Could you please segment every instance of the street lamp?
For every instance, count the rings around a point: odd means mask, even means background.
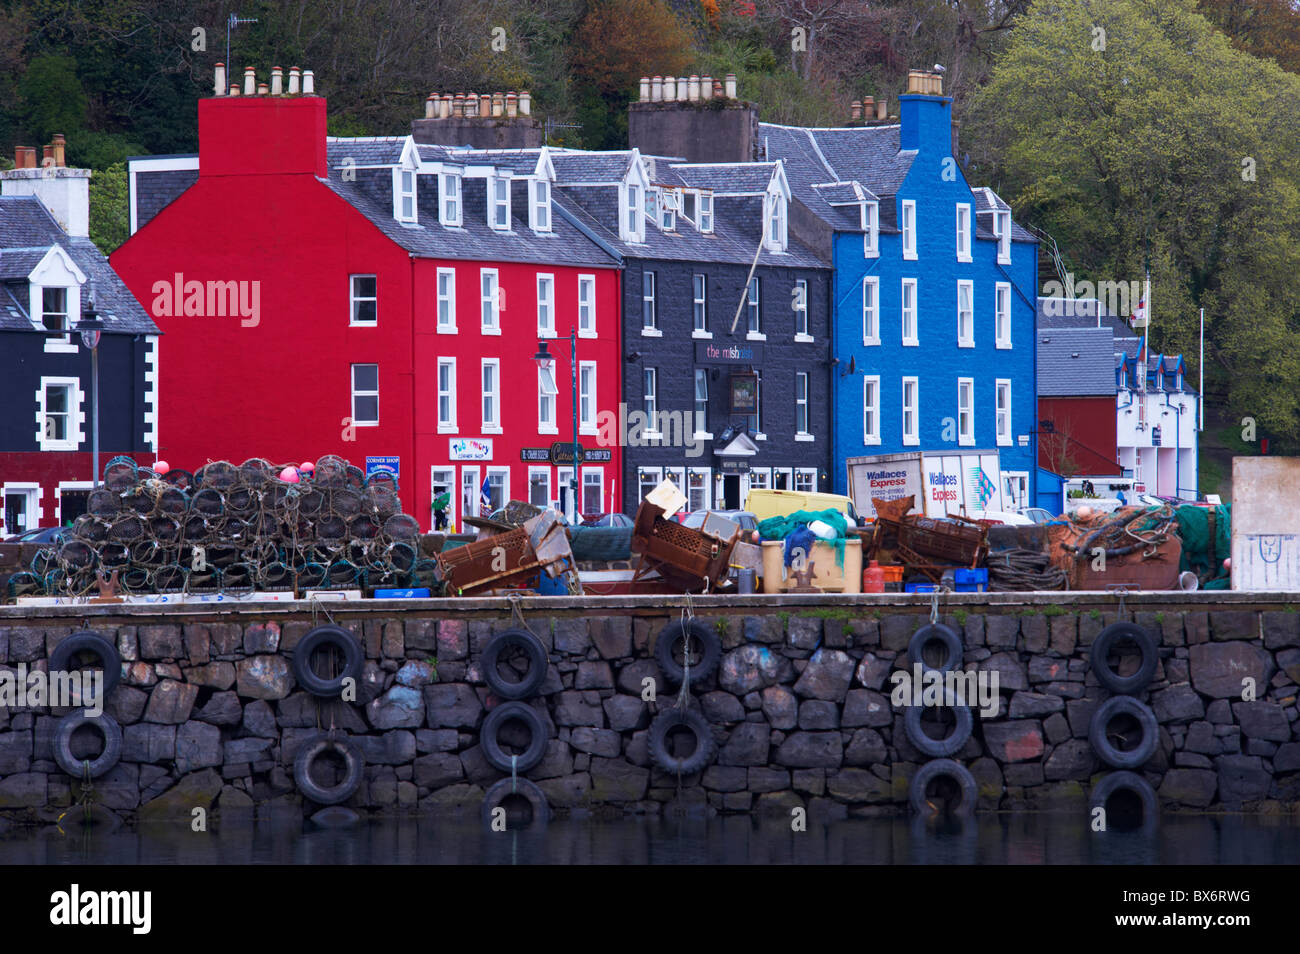
[[[87,309],[77,326],[83,346],[91,351],[92,375],[92,455],[93,485],[95,489],[99,488],[100,474],[99,465],[98,346],[100,342],[104,325],[95,309],[96,287],[94,280],[90,280],[87,298]]]
[[[573,476],[571,488],[573,507],[572,520],[575,525],[578,521],[579,465],[579,442],[577,392],[576,329],[571,329],[569,337],[571,348],[571,379],[573,442]],[[539,349],[533,359],[539,369],[552,374],[552,381],[555,358],[549,352],[546,338],[539,341]]]

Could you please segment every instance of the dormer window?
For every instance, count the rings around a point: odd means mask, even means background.
[[[786,247],[786,205],[784,196],[776,193],[769,193],[765,200],[765,244],[771,251],[784,251]]]
[[[490,186],[488,207],[489,223],[490,227],[496,230],[508,230],[510,225],[510,180],[502,176],[494,176],[488,181]]]
[[[65,333],[64,341],[68,340],[66,334],[69,330],[68,315],[68,289],[56,287],[47,287],[42,289],[42,321],[46,329],[51,332]]]
[[[681,193],[681,213],[683,217],[698,227],[698,193],[691,191],[685,191]]]
[[[535,231],[547,232],[551,230],[550,183],[543,179],[531,182],[531,219],[530,226]]]
[[[461,177],[458,173],[444,172],[439,177],[440,222],[445,226],[452,227],[458,227],[462,225],[461,211],[462,207],[461,196]]]
[[[879,231],[879,207],[877,202],[865,202],[863,207],[864,251],[865,257],[876,257],[879,253],[878,241]]]
[[[678,195],[674,190],[665,190],[661,195],[660,206],[659,227],[665,231],[674,231],[676,227],[676,222]]]
[[[1119,370],[1118,385],[1120,389],[1127,389],[1127,369],[1125,365],[1121,364]]]
[[[713,195],[709,192],[701,192],[699,195],[699,219],[698,223],[699,229],[702,233],[711,233],[714,231],[713,216]]]
[[[998,211],[995,215],[996,232],[998,239],[998,264],[1009,264],[1011,260],[1011,213],[1007,211]]]
[[[412,170],[398,169],[398,189],[396,217],[400,222],[414,224],[417,220],[416,187],[416,173]]]
[[[623,233],[622,237],[624,241],[635,242],[641,241],[643,236],[642,217],[643,190],[641,186],[633,183],[628,183],[625,188],[625,202],[623,218]]]
[[[653,221],[658,221],[659,209],[659,195],[658,190],[652,188],[646,190],[644,197],[644,212],[645,216]]]

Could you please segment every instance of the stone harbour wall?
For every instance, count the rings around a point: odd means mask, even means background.
[[[304,603],[227,606],[6,608],[0,611],[0,669],[43,669],[58,641],[85,627],[112,639],[122,657],[123,677],[104,707],[124,731],[120,763],[93,783],[93,801],[131,820],[186,816],[197,805],[226,818],[315,810],[296,792],[292,764],[300,746],[334,728],[347,735],[366,760],[362,784],[345,805],[358,811],[417,812],[477,811],[489,786],[505,776],[483,757],[478,730],[495,704],[478,667],[488,638],[514,625],[504,599],[331,604],[333,621],[357,634],[366,652],[356,703],[316,699],[296,685],[290,660],[300,639],[325,616]],[[555,811],[663,812],[670,805],[729,812],[788,811],[800,805],[825,818],[906,812],[910,778],[927,759],[907,741],[901,709],[891,707],[889,675],[904,666],[913,631],[929,621],[929,597],[696,597],[694,615],[719,634],[724,655],[716,672],[692,687],[693,703],[710,724],[718,752],[704,771],[679,778],[651,766],[647,741],[650,720],[677,700],[653,658],[654,640],[685,608],[674,598],[524,599],[523,618],[549,654],[548,672],[533,705],[551,735],[543,760],[523,776],[536,782]],[[1291,811],[1300,806],[1300,737],[1296,728],[1300,656],[1300,613],[1258,595],[1156,594],[1127,600],[1132,619],[1157,637],[1159,662],[1151,685],[1137,695],[1158,717],[1160,744],[1140,772],[1156,790],[1163,810]],[[996,718],[975,717],[973,735],[953,758],[971,770],[982,810],[1086,810],[1088,792],[1110,769],[1097,760],[1087,737],[1093,710],[1108,696],[1088,667],[1091,642],[1117,614],[1113,595],[1052,593],[1050,602],[1012,593],[945,596],[944,620],[964,637],[964,667],[997,671],[1002,698]],[[83,795],[82,782],[64,773],[52,758],[54,731],[65,710],[0,708],[0,819],[51,822]],[[657,701],[643,702],[644,679],[655,679]],[[1241,698],[1246,677],[1255,680],[1255,700]]]

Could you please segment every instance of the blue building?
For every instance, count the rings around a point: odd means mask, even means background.
[[[821,129],[759,124],[759,152],[769,160],[782,160],[792,192],[791,234],[833,260],[832,302],[833,490],[847,493],[847,458],[892,454],[999,456],[1002,485],[989,510],[1030,506],[1036,498],[1036,436],[1035,339],[1037,239],[1013,222],[1009,206],[988,188],[971,188],[952,154],[951,99],[937,94],[939,76],[913,73],[900,104],[900,122]]]

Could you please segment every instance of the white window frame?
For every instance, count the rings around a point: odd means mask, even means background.
[[[714,230],[714,214],[713,195],[711,191],[701,191],[698,195],[699,222],[698,226],[700,233],[711,234]]]
[[[659,218],[658,225],[662,231],[675,231],[678,206],[677,190],[665,189],[660,193],[659,208]]]
[[[691,415],[692,427],[695,439],[712,440],[712,434],[708,429],[709,373],[709,368],[695,368],[692,385],[692,406]],[[702,400],[704,405],[703,418],[704,427],[700,427],[700,410],[698,406]],[[700,385],[703,381],[703,397],[700,396]]]
[[[763,402],[762,395],[763,391],[762,376],[761,370],[756,370],[756,377],[755,407],[754,422],[754,439],[757,441],[767,440],[767,436],[762,430],[762,412]]]
[[[487,179],[487,205],[488,225],[492,230],[500,232],[509,232],[511,228],[511,177],[502,175],[493,175]],[[504,224],[497,224],[500,218],[504,218]],[[505,196],[497,194],[503,191]],[[503,216],[497,213],[504,212]]]
[[[1012,307],[1011,284],[1007,282],[997,282],[995,286],[995,348],[1000,349],[1012,349],[1011,321]]]
[[[39,527],[43,516],[43,507],[41,506],[42,488],[40,484],[35,482],[7,482],[0,486],[0,525],[6,535],[14,535]],[[27,520],[23,527],[10,527],[4,520],[6,498],[11,494],[25,499],[26,503],[24,508]]]
[[[708,510],[712,508],[712,468],[687,467],[686,485],[681,488],[686,495],[688,508]],[[690,485],[691,479],[696,477],[702,478],[703,484],[703,495],[700,508],[690,508],[691,493],[692,489]]]
[[[879,257],[879,202],[872,201],[864,203],[863,210],[864,244],[864,258],[874,258]]]
[[[975,395],[974,378],[958,378],[958,411],[957,418],[959,446],[973,446],[975,442]],[[962,396],[964,387],[970,403],[963,407]],[[963,415],[967,426],[963,428]]]
[[[555,296],[555,279],[553,274],[545,273],[539,273],[536,277],[537,301],[537,329],[539,337],[552,338],[556,336]]]
[[[440,267],[437,269],[436,302],[436,328],[438,333],[457,334],[456,319],[456,269]],[[447,323],[443,321],[443,305],[446,304]],[[446,279],[446,294],[443,290],[444,279]]]
[[[708,328],[707,295],[707,275],[703,273],[693,273],[692,285],[693,297],[693,308],[692,313],[693,325],[692,338],[709,339],[713,337]]]
[[[592,274],[579,274],[578,279],[578,338],[593,338],[597,337],[596,324],[596,276]]]
[[[538,434],[558,434],[558,387],[554,377],[555,362],[551,361],[549,369],[538,368]]]
[[[643,412],[647,418],[646,428],[643,432],[643,437],[650,439],[658,439],[662,435],[657,431],[658,417],[658,393],[657,368],[647,367],[642,370],[643,397],[641,403]]]
[[[639,497],[644,497],[648,491],[642,492],[642,488],[649,486],[651,490],[661,482],[664,478],[663,468],[659,467],[637,467],[637,489]]]
[[[510,468],[501,466],[486,466],[483,475],[486,480],[490,482],[494,476],[501,476],[501,506],[504,507],[507,502],[511,499],[510,492]],[[481,496],[481,485],[480,483],[479,491]]]
[[[1000,446],[1013,446],[1012,410],[1012,383],[1010,379],[995,379],[995,425],[996,443]],[[1005,409],[1001,405],[1005,395]]]
[[[84,440],[85,412],[82,407],[86,396],[77,377],[42,376],[36,396],[37,443],[42,451],[76,451]],[[68,388],[66,437],[61,440],[46,437],[46,393],[50,387]]]
[[[551,205],[551,189],[549,180],[539,178],[529,182],[530,198],[530,228],[537,232],[550,232],[552,228]]]
[[[641,332],[642,336],[657,337],[662,337],[662,332],[658,326],[657,293],[657,281],[656,272],[651,270],[642,270],[642,325]],[[649,310],[650,324],[646,324],[646,312],[647,306]],[[647,282],[649,289],[647,294]]]
[[[640,243],[644,241],[644,225],[642,204],[644,200],[643,189],[639,184],[627,182],[620,189],[622,203],[620,215],[620,229],[622,240],[633,243]]]
[[[458,228],[462,227],[463,219],[462,211],[463,207],[462,197],[463,195],[462,176],[458,173],[444,171],[438,176],[439,182],[439,216],[442,226]]]
[[[481,362],[480,374],[482,397],[481,406],[482,420],[481,427],[484,434],[502,434],[501,415],[501,383],[499,358],[483,358]],[[488,382],[490,368],[492,381]],[[487,386],[491,383],[491,389]]]
[[[539,505],[546,508],[555,498],[552,493],[553,486],[552,471],[549,466],[528,466],[528,500],[532,504],[532,491],[534,478],[540,476],[545,477],[545,500]]]
[[[879,375],[864,375],[863,380],[862,411],[863,423],[863,445],[881,445],[881,411],[882,407],[881,390],[881,379]]]
[[[589,512],[585,508],[585,500],[588,488],[593,482],[589,481],[588,477],[595,477],[594,485],[599,488],[599,504],[597,510],[593,513],[604,513],[604,508],[606,504],[604,496],[604,469],[599,467],[585,467],[581,469],[581,484],[579,490],[579,497],[576,508],[584,515]]]
[[[791,486],[793,490],[799,491],[800,479],[805,477],[809,483],[808,488],[801,492],[809,492],[814,493],[817,491],[818,473],[816,468],[808,468],[795,468],[793,474]]]
[[[805,428],[811,427],[811,375],[807,372],[796,372],[794,393],[795,407],[795,440],[799,442],[810,442],[816,439],[808,429],[799,430],[799,419],[801,407],[804,421]],[[803,387],[803,398],[799,396],[801,380]]]
[[[598,406],[597,361],[580,361],[578,377],[579,431],[581,435],[597,435]],[[584,387],[584,375],[589,375],[590,387]]]
[[[902,445],[907,446],[919,446],[919,376],[903,376],[902,381],[901,398],[900,403],[901,407]],[[909,402],[909,387],[911,392],[911,401]],[[911,420],[909,429],[909,413]]]
[[[968,263],[972,261],[971,246],[971,205],[967,203],[958,203],[956,207],[955,238],[957,262]]]
[[[480,273],[480,298],[481,334],[497,336],[501,335],[501,295],[499,273],[497,268],[481,268]],[[491,279],[491,291],[485,291],[483,287],[485,281]],[[490,321],[482,320],[490,316]]]
[[[782,252],[786,250],[787,246],[786,200],[783,195],[773,192],[769,192],[765,195],[764,216],[764,245],[769,251]]]
[[[864,276],[862,284],[863,319],[863,346],[869,346],[880,345],[880,307],[879,280],[878,276]]]
[[[902,235],[902,256],[904,260],[914,260],[918,258],[917,245],[916,200],[901,200],[900,227]]]
[[[378,364],[373,362],[360,362],[351,364],[350,369],[351,398],[350,402],[351,424],[357,427],[379,426],[379,379]],[[376,416],[374,420],[362,421],[356,419],[356,398],[361,397],[372,397],[376,398]],[[357,369],[362,367],[373,367],[375,371],[375,390],[359,390],[356,381]]]
[[[973,280],[958,280],[957,285],[957,343],[959,348],[975,348],[974,331],[974,293]]]
[[[52,333],[48,333],[44,341],[44,353],[77,354],[80,345],[72,338],[73,330],[80,321],[80,285],[67,286],[54,284],[46,285],[30,283],[33,315],[37,325],[43,328],[45,319],[44,294],[46,290],[63,290],[65,299],[64,310],[63,334],[57,337]]]
[[[998,264],[1011,264],[1011,212],[999,210],[994,215],[995,233],[998,238],[998,253],[997,260]]]
[[[435,465],[430,467],[430,525],[431,531],[435,523],[432,514],[432,504],[437,495],[433,490],[440,482],[450,487],[447,513],[447,528],[445,532],[454,532],[456,525],[456,515],[459,509],[458,505],[460,490],[457,484],[457,474],[455,466],[441,466]],[[450,475],[450,480],[439,480],[438,474]]]
[[[794,338],[796,342],[805,343],[812,343],[815,339],[809,332],[809,285],[807,279],[795,279],[795,289],[802,289],[802,308],[795,304],[794,308],[795,314],[795,333]],[[791,296],[794,302],[798,302],[800,296]]]
[[[462,499],[463,517],[481,516],[481,468],[477,465],[462,465],[460,469],[460,492]],[[466,477],[472,477],[472,487],[468,502],[464,501],[464,496],[467,483]]]
[[[909,347],[919,346],[918,312],[919,288],[918,278],[902,278],[901,283],[900,312],[902,336],[902,345]],[[909,288],[910,292],[910,310],[909,307]],[[911,332],[909,337],[909,328]]]
[[[376,327],[378,323],[378,288],[377,275],[370,273],[349,274],[349,327]],[[375,306],[375,319],[369,321],[357,319],[357,307],[360,302],[372,301]],[[375,292],[373,296],[365,296],[358,293],[357,285],[358,279],[373,279],[375,283]]]
[[[746,312],[747,329],[746,340],[766,341],[766,336],[762,329],[761,296],[760,277],[756,275],[751,278],[747,287]]]
[[[438,357],[436,368],[436,380],[438,433],[458,434],[456,370],[457,359],[453,357]],[[444,391],[442,371],[444,367],[449,368],[448,386]],[[442,400],[445,395],[448,399],[448,415],[444,418],[442,411]]]
[[[400,223],[406,225],[413,225],[418,224],[418,176],[416,170],[398,167],[394,169],[393,189],[394,193],[394,218]],[[406,205],[409,199],[410,206],[408,213]]]

